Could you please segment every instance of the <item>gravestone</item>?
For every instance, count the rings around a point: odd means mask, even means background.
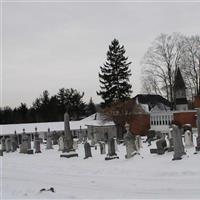
[[[76,151],[78,148],[78,140],[76,139],[77,140],[73,140],[73,147]]]
[[[119,152],[117,141],[117,139],[115,138],[113,138],[115,143],[115,151],[118,152]]]
[[[84,159],[86,159],[90,157],[92,157],[91,148],[90,144],[87,142],[85,142],[84,147],[85,152],[85,156]]]
[[[196,151],[200,151],[200,109],[198,109],[197,112],[197,129],[198,135],[196,141],[197,142]]]
[[[28,138],[28,149],[31,149],[31,135],[29,133]]]
[[[52,137],[53,145],[57,145],[58,143],[58,138],[59,138],[57,133],[54,131],[52,135]],[[49,131],[50,131],[50,130],[49,129]]]
[[[23,132],[21,137],[20,152],[21,153],[27,153],[27,152],[29,148],[27,147],[29,147],[28,142],[29,142],[28,139],[28,135],[24,132]]]
[[[115,140],[112,138],[111,137],[108,141],[108,153],[105,159],[105,160],[118,159],[119,159],[119,158],[116,153],[115,148]]]
[[[3,156],[3,150],[0,150],[0,156]]]
[[[78,157],[78,154],[76,153],[74,148],[73,147],[73,139],[70,129],[69,116],[67,112],[64,115],[64,139],[63,137],[64,141],[64,148],[63,152],[60,156],[60,157],[64,157],[68,158],[73,157]]]
[[[35,139],[35,153],[41,153],[40,144],[40,139],[38,138],[39,139]]]
[[[62,135],[61,135],[58,140],[59,149],[57,150],[62,151],[64,150],[64,140]]]
[[[35,129],[34,139],[34,143],[35,153],[41,153],[41,149],[40,146],[41,142],[41,138],[39,138],[39,135],[37,131],[37,126]],[[30,147],[29,149],[31,149]]]
[[[94,133],[92,133],[91,136],[91,147],[95,147],[96,141],[95,143]]]
[[[156,135],[156,132],[153,130],[149,130],[148,133],[147,137],[146,142],[148,142],[148,146],[151,146],[151,143],[154,139]]]
[[[46,150],[47,149],[53,149],[52,142],[52,136],[50,130],[51,129],[48,129],[47,136]]]
[[[169,142],[168,152],[170,152],[174,151],[174,147],[172,134],[173,128],[171,127],[170,126],[169,131],[167,138]]]
[[[6,138],[5,142],[6,152],[10,152],[11,150],[11,139],[10,138]]]
[[[5,140],[5,138],[3,136],[1,139],[1,149],[2,151],[6,151]]]
[[[17,150],[17,145],[18,147],[17,143],[17,139],[16,135],[11,135],[11,151],[14,152]]]
[[[139,151],[142,147],[141,137],[138,135],[135,137],[136,141],[135,140],[137,152],[139,152]]]
[[[185,143],[185,147],[193,147],[194,146],[193,143],[192,136],[192,132],[190,130],[186,130],[184,134]]]
[[[16,129],[14,133],[14,138],[13,138],[16,143],[18,149],[19,147],[19,136],[17,134]]]
[[[100,154],[106,154],[105,146],[105,142],[99,142],[100,148]]]
[[[126,146],[126,153],[125,158],[127,158],[127,159],[132,157],[137,154],[137,149],[136,144],[135,135],[133,135],[130,131],[130,125],[126,123],[125,127],[126,129],[126,133],[124,137],[124,141]]]
[[[173,140],[174,144],[174,153],[172,161],[173,160],[178,160],[182,159],[182,155],[185,155],[184,147],[183,144],[181,131],[176,125],[172,125],[173,130],[172,133]]]
[[[167,149],[167,143],[165,139],[163,138],[162,138],[157,141],[156,142],[157,150],[157,154],[161,155],[164,154]]]

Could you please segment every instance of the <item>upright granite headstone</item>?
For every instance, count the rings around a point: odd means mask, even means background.
[[[52,142],[52,135],[50,131],[50,129],[48,129],[47,136],[46,150],[47,149],[53,149]]]
[[[99,142],[100,148],[100,154],[106,154],[105,146],[105,142]]]
[[[84,147],[85,152],[85,156],[84,159],[86,159],[90,157],[92,157],[91,148],[90,144],[87,142],[85,142]]]
[[[190,130],[186,130],[184,134],[185,143],[185,147],[193,147],[194,146],[193,143],[192,136],[192,132]]]
[[[14,138],[13,138],[15,141],[17,145],[17,148],[19,148],[19,143],[20,145],[19,140],[19,136],[17,134],[16,129],[14,132]]]
[[[73,157],[78,157],[78,154],[76,153],[74,148],[73,147],[73,139],[70,129],[69,116],[67,112],[64,115],[64,131],[65,129],[64,134],[64,148],[63,152],[60,156],[60,157],[64,157],[68,158]]]
[[[40,140],[39,135],[37,131],[37,128],[35,128],[34,141],[35,154],[36,153],[41,153],[40,142],[41,144],[41,138]]]
[[[136,144],[135,135],[133,135],[130,131],[130,125],[126,123],[125,128],[126,128],[126,132],[127,132],[124,137],[124,141],[126,146],[126,153],[125,158],[127,158],[127,159],[132,157],[137,154],[137,149]]]
[[[35,139],[35,153],[41,153],[40,143],[40,139],[38,138],[39,139]]]
[[[95,141],[94,133],[92,133],[91,136],[91,147],[95,147],[96,142]]]
[[[54,131],[52,135],[52,137],[53,145],[57,145],[58,143],[58,139],[59,137],[56,131]],[[49,129],[49,131],[50,131],[50,130]]]
[[[28,141],[28,135],[24,132],[23,132],[21,137],[20,152],[21,153],[27,153],[29,148]]]
[[[2,137],[1,140],[1,149],[2,151],[6,151],[5,141],[5,137]]]
[[[162,138],[157,141],[156,142],[157,150],[157,154],[161,155],[164,154],[167,149],[167,143],[165,139],[163,138],[165,137]]]
[[[171,127],[169,128],[168,137],[167,138],[169,143],[168,152],[170,152],[174,151],[174,147],[172,134],[173,128]]]
[[[17,138],[16,135],[11,135],[11,151],[14,152],[17,150],[17,146],[18,146],[17,142]]]
[[[11,139],[10,138],[6,138],[5,143],[6,148],[6,152],[10,152],[11,150]]]
[[[116,153],[115,148],[115,140],[112,138],[111,137],[108,141],[108,153],[105,159],[106,160],[117,159],[115,158],[119,159],[119,158]]]
[[[73,141],[73,147],[76,151],[78,148],[78,140],[76,139],[74,140]]]
[[[119,152],[119,150],[117,142],[117,138],[114,137],[113,140],[114,138],[115,146],[115,151],[118,152]]]
[[[182,155],[185,155],[184,147],[183,144],[181,131],[176,125],[172,125],[173,130],[172,133],[173,140],[174,144],[174,155],[172,160],[178,160],[182,159]]]
[[[136,147],[138,153],[139,151],[142,147],[142,145],[141,138],[138,134],[135,139],[136,139],[135,144],[136,142]]]
[[[65,136],[61,135],[58,140],[59,149],[57,150],[62,151],[64,150],[64,141],[63,137]]]

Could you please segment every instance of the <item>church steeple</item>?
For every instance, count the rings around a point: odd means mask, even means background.
[[[182,76],[181,72],[179,68],[178,67],[175,73],[175,79],[173,88],[174,94],[174,100],[175,106],[175,110],[188,110],[188,102],[186,96],[186,86]]]

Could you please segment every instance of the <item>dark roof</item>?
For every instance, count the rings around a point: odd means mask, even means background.
[[[169,107],[171,106],[170,102],[166,99],[159,95],[147,94],[139,94],[137,95],[132,99],[136,100],[137,98],[138,102],[138,103],[145,104],[147,104],[148,105],[150,110],[155,106],[161,104],[162,104]]]
[[[188,102],[186,98],[178,98],[180,99],[176,99],[175,102],[176,105],[183,104],[188,104]]]
[[[182,75],[179,68],[178,67],[175,74],[174,89],[186,89],[185,83],[183,79]]]

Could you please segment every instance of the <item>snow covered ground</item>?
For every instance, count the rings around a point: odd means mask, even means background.
[[[118,154],[120,159],[105,161],[105,155],[100,155],[100,150],[92,148],[93,157],[88,159],[84,160],[84,149],[82,144],[79,145],[78,153],[80,157],[68,158],[60,158],[60,153],[56,144],[53,150],[45,150],[45,146],[42,146],[42,154],[27,155],[16,152],[12,153],[5,153],[1,160],[2,189],[1,194],[3,199],[93,199],[123,199],[127,198],[136,199],[185,199],[200,198],[200,154],[194,154],[194,148],[187,149],[187,155],[181,160],[172,162],[173,152],[168,153],[161,155],[150,154],[148,147],[143,142],[143,148],[141,151],[141,156],[137,156],[130,159],[125,159],[125,146],[120,145]],[[51,187],[55,188],[55,193],[49,191],[39,192],[43,188],[49,189]]]

